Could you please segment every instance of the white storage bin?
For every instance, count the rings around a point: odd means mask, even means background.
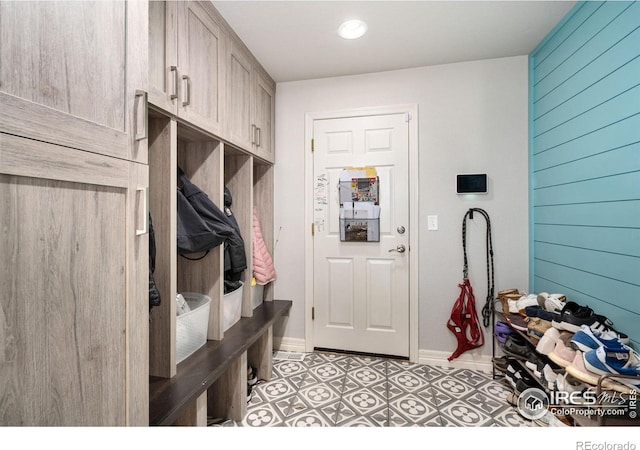
[[[254,309],[261,304],[262,304],[264,295],[264,290],[265,286],[263,285],[256,284],[255,286],[252,286],[252,305],[253,309]]]
[[[191,311],[176,317],[176,363],[179,363],[192,354],[206,343],[208,330],[209,313],[211,302],[211,298],[202,294],[187,292],[182,293]]]
[[[227,331],[232,326],[241,319],[243,290],[243,285],[242,282],[239,288],[227,294],[223,295],[223,331]]]

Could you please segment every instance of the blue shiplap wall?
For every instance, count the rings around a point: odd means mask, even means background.
[[[564,292],[569,299],[588,306],[611,319],[615,327],[629,335],[635,348],[640,351],[640,2],[589,2],[577,4],[565,18],[540,44],[530,56],[530,140],[531,292]]]

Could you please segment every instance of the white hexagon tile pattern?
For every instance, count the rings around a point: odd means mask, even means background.
[[[303,361],[274,361],[272,380],[254,385],[247,414],[242,422],[214,421],[220,426],[263,427],[405,427],[419,426],[452,427],[489,426],[505,427],[536,426],[520,416],[514,407],[507,403],[506,398],[511,389],[501,380],[493,380],[491,374],[467,369],[456,369],[411,363],[399,360],[337,353],[315,352],[306,354]]]

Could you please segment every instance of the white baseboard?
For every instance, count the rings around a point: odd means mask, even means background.
[[[419,350],[418,363],[421,364],[443,367],[458,368],[463,368],[491,373],[493,367],[490,355],[476,355],[467,352],[450,362],[446,359],[450,356],[450,352],[437,351],[431,350]],[[305,339],[298,338],[280,337],[281,338],[274,337],[274,349],[284,351],[297,352],[302,353],[306,352]]]
[[[298,338],[280,337],[274,337],[273,340],[274,349],[284,351],[296,352],[303,353],[306,351],[305,346],[305,339]]]
[[[492,373],[493,366],[492,361],[492,357],[488,355],[475,355],[468,353],[464,353],[452,361],[448,361],[448,357],[450,356],[450,352],[446,352],[430,350],[419,350],[419,364],[431,365],[440,367],[463,368]]]

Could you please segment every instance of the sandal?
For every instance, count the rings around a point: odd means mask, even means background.
[[[504,353],[517,359],[526,360],[532,357],[533,353],[530,347],[523,338],[522,338],[517,335],[509,335],[506,340],[503,349]]]

